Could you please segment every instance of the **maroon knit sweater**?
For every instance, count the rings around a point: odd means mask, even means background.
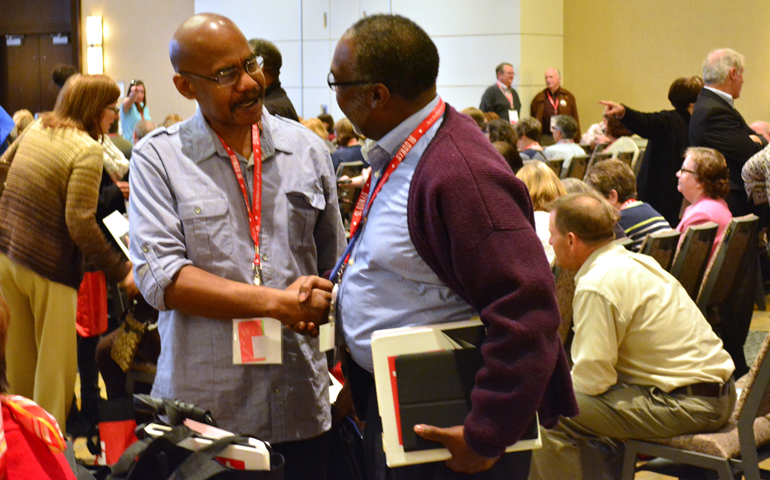
[[[465,439],[474,451],[490,457],[501,455],[505,448],[519,439],[539,411],[541,424],[551,426],[561,416],[575,416],[578,410],[572,387],[569,365],[557,331],[560,319],[555,293],[554,279],[541,244],[535,232],[532,204],[527,189],[470,119],[448,106],[441,127],[420,160],[411,182],[408,204],[408,223],[411,239],[421,257],[442,280],[476,310],[487,327],[487,337],[482,347],[484,365],[477,375],[471,396],[472,410],[465,422]]]

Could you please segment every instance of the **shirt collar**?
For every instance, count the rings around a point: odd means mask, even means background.
[[[599,256],[608,251],[612,251],[616,254],[621,253],[626,250],[615,241],[611,241],[604,245],[603,245],[592,252],[577,271],[574,278],[576,285],[582,277],[589,271]]]
[[[734,108],[734,101],[733,97],[729,94],[720,90],[713,88],[709,86],[704,86],[704,88],[709,90],[716,94],[721,98],[725,100],[730,106]]]
[[[385,160],[385,164],[379,164],[382,160],[379,155],[375,158],[370,157],[370,162],[375,171],[381,171],[387,163],[393,157],[409,136],[432,111],[439,102],[440,97],[437,94],[432,101],[420,110],[403,121],[379,140],[374,148],[378,148],[383,150],[388,153],[389,157]]]
[[[228,155],[217,135],[210,126],[203,115],[199,107],[191,120],[180,127],[180,134],[182,141],[183,152],[197,164],[210,158],[215,154],[226,159]],[[292,153],[292,143],[282,128],[276,123],[281,121],[271,116],[263,106],[262,119],[262,129],[260,138],[262,149],[262,159],[267,160],[275,155],[276,150],[288,153]]]
[[[507,92],[511,90],[512,88],[513,87],[508,87],[503,84],[499,81],[497,81],[497,84],[500,89]]]

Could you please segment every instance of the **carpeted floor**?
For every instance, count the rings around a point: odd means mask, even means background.
[[[759,349],[767,333],[763,331],[750,331],[747,338],[746,342],[744,345],[744,352],[746,357],[746,361],[750,368],[753,363]]]

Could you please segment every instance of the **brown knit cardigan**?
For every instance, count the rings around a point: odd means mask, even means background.
[[[111,281],[123,280],[131,268],[124,255],[110,245],[97,224],[95,216],[103,165],[103,147],[85,132],[72,128],[47,128],[36,120],[4,154],[2,158],[12,160],[0,202],[0,250],[14,262],[24,266],[50,280],[78,289],[84,273],[84,256],[96,269],[103,270]]]

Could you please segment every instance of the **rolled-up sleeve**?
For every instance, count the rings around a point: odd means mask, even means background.
[[[166,288],[171,284],[176,273],[184,266],[192,263],[187,257],[187,252],[182,224],[178,214],[177,204],[169,179],[170,174],[163,159],[177,157],[179,151],[174,148],[171,141],[160,134],[133,151],[131,163],[129,213],[129,244],[130,256],[134,266],[134,281],[148,303],[159,310],[166,310],[164,295]]]

